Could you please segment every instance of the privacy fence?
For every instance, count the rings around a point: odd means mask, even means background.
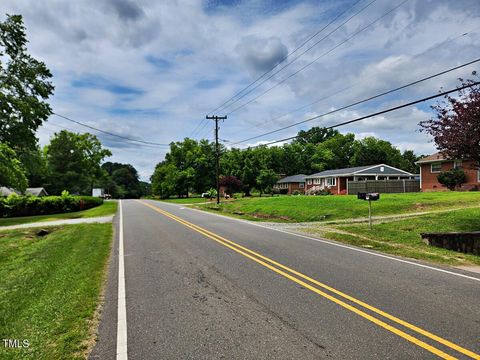
[[[355,195],[359,192],[367,192],[390,193],[397,193],[416,192],[420,191],[420,180],[403,179],[405,180],[377,180],[355,181],[348,181],[347,185],[348,195]]]

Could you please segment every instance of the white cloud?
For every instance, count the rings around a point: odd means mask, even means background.
[[[183,1],[119,0],[49,1],[3,0],[1,12],[24,15],[32,55],[44,61],[53,72],[56,91],[51,103],[55,111],[106,130],[161,143],[176,141],[190,135],[204,116],[255,79],[265,69],[276,62],[331,20],[333,16],[353,5],[351,1],[301,2],[267,2],[247,0],[230,5],[221,1],[193,0]],[[476,58],[480,48],[479,28],[480,6],[477,0],[412,0],[348,42],[322,57],[311,66],[232,115],[221,127],[221,139],[239,140],[281,127],[353,102]],[[380,116],[339,129],[343,132],[353,132],[360,136],[369,132],[388,140],[403,149],[411,148],[423,154],[433,149],[428,137],[418,132],[418,122],[430,116],[428,104]],[[293,135],[300,129],[331,124],[435,93],[442,87],[454,87],[458,76],[466,77],[476,66],[471,66],[377,100],[259,139],[264,142]],[[390,0],[378,1],[266,83],[222,113],[244,103],[331,49],[346,38],[395,6]],[[133,146],[118,147],[121,143],[102,134],[101,139],[113,149],[113,161],[131,162],[146,179],[165,154],[165,149]],[[88,130],[54,117],[37,134],[43,145],[59,124],[80,131]],[[278,116],[315,101],[312,105],[282,118]],[[211,123],[199,133],[211,136]],[[343,20],[358,9],[359,5],[344,15]],[[91,79],[101,79],[101,85]]]

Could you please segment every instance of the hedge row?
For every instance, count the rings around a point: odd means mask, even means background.
[[[100,205],[103,203],[103,199],[89,196],[69,196],[48,196],[44,197],[22,196],[10,196],[6,198],[0,198],[0,217],[15,217],[22,216],[45,215],[51,214],[71,212],[89,209]]]

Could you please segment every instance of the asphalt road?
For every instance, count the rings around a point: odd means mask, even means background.
[[[99,340],[90,357],[94,359],[115,359],[120,348],[127,351],[129,359],[420,359],[440,358],[480,359],[480,275],[460,271],[444,272],[357,250],[331,242],[322,242],[253,225],[243,222],[161,202],[122,200],[123,240],[120,236],[120,216],[116,216],[117,237],[115,242],[99,332]],[[123,242],[125,282],[119,276],[119,242]],[[118,293],[124,282],[126,305],[118,307]],[[116,345],[125,330],[126,346]],[[126,314],[126,329],[121,325],[123,309]],[[122,350],[118,358],[125,355]]]

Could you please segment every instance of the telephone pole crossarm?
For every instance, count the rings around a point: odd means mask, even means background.
[[[217,204],[221,203],[220,202],[220,193],[219,174],[219,170],[220,172],[219,166],[220,154],[218,132],[219,128],[218,125],[218,121],[227,119],[227,116],[208,116],[207,114],[206,119],[209,120],[214,120],[215,122],[215,136],[216,158],[216,180],[217,200]]]

